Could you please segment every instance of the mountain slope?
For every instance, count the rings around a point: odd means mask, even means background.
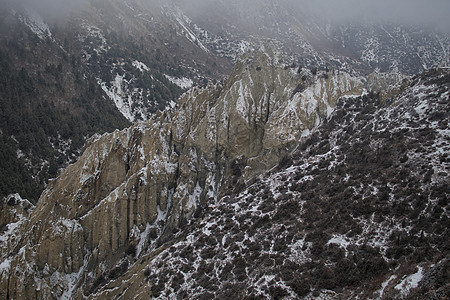
[[[4,298],[108,298],[120,296],[155,297],[205,297],[286,296],[291,297],[337,293],[335,297],[393,295],[418,287],[425,293],[439,293],[443,287],[440,280],[446,267],[446,209],[448,161],[448,95],[449,75],[446,70],[433,71],[404,82],[394,93],[361,95],[365,86],[381,85],[388,77],[366,81],[341,73],[313,73],[284,67],[274,51],[267,47],[254,54],[243,57],[224,84],[193,90],[182,98],[176,108],[159,113],[149,121],[124,130],[91,138],[78,162],[68,167],[57,180],[52,181],[27,219],[8,219],[2,242],[1,284]],[[278,166],[262,176],[254,177],[279,162]],[[346,278],[338,277],[341,272],[351,274]],[[13,213],[5,206],[6,214]]]
[[[1,9],[0,18],[0,37],[2,41],[0,48],[1,75],[0,80],[0,96],[1,100],[0,115],[0,138],[1,144],[0,177],[0,199],[12,193],[19,193],[35,203],[50,177],[56,177],[58,169],[64,167],[79,156],[85,137],[95,133],[109,131],[129,125],[128,121],[116,110],[112,103],[104,99],[95,79],[86,74],[83,66],[77,58],[66,51],[51,37],[43,34],[40,27],[30,27],[24,23],[32,21],[19,19],[9,11]]]
[[[449,269],[448,236],[448,207],[450,162],[447,157],[450,149],[448,128],[450,75],[448,70],[434,70],[413,79],[411,86],[398,96],[386,102],[380,100],[376,94],[339,101],[337,109],[325,123],[299,145],[299,149],[269,172],[248,183],[245,189],[222,197],[218,202],[208,202],[202,211],[171,241],[140,259],[132,268],[119,278],[108,283],[93,295],[91,299],[107,299],[117,297],[135,297],[140,300],[150,296],[162,299],[170,298],[311,299],[373,298],[380,299],[405,298],[445,299],[450,289],[447,278]]]
[[[15,6],[1,10],[1,95],[0,297],[8,299],[158,297],[163,298],[294,298],[298,297],[351,298],[440,297],[448,292],[448,241],[448,159],[449,75],[447,69],[435,69],[411,79],[405,76],[434,65],[448,65],[449,41],[445,34],[430,35],[426,30],[387,25],[331,24],[275,1],[210,1],[221,13],[204,16],[188,6],[193,2],[121,0],[87,1],[85,6],[64,18]],[[123,127],[136,120],[147,120],[111,133],[92,136],[80,150],[86,137]],[[76,159],[54,180],[46,181]],[[378,70],[396,71],[385,75]]]
[[[231,62],[195,53],[196,45],[177,37],[175,33],[169,35],[170,24],[161,17],[160,8],[155,11],[142,10],[140,5],[132,9],[123,3],[103,7],[99,1],[86,2],[86,7],[55,14],[52,8],[39,10],[39,5],[22,6],[23,2],[1,1],[0,28],[1,81],[0,96],[2,100],[1,113],[0,199],[17,192],[33,202],[37,200],[50,178],[56,177],[59,170],[78,158],[86,137],[128,126],[130,121],[147,119],[153,114],[171,104],[191,85],[204,81],[204,74],[209,73],[209,78],[218,78],[231,69]],[[124,19],[124,24],[117,23],[117,18]],[[199,63],[205,68],[193,68]],[[166,40],[167,36],[173,39],[169,44]]]
[[[323,70],[343,70],[356,76],[370,73],[375,70],[396,72],[410,75],[434,66],[446,66],[449,62],[449,34],[432,32],[426,29],[388,24],[347,24],[331,22],[319,16],[314,16],[300,5],[291,5],[286,1],[207,1],[169,1],[112,0],[63,2],[47,9],[44,3],[2,0],[1,26],[2,85],[0,92],[6,107],[2,107],[2,144],[2,157],[13,157],[10,161],[1,159],[1,173],[12,175],[0,177],[1,197],[18,192],[25,198],[36,201],[49,178],[55,177],[58,170],[78,157],[85,138],[95,133],[102,133],[127,126],[127,120],[131,122],[149,119],[156,112],[174,104],[180,95],[193,85],[204,87],[209,81],[216,82],[224,79],[239,56],[248,51],[260,48],[268,39],[276,42],[286,65]],[[27,107],[27,114],[21,115],[21,107]]]
[[[75,285],[80,286],[73,294],[92,294],[105,278],[113,278],[137,258],[171,240],[174,234],[185,226],[187,221],[200,212],[205,204],[213,202],[228,190],[237,190],[248,179],[277,163],[279,156],[292,150],[299,138],[313,129],[333,110],[338,98],[344,95],[360,95],[364,89],[361,79],[344,74],[298,73],[296,69],[285,68],[271,49],[267,48],[242,58],[229,78],[223,85],[210,86],[205,89],[194,89],[183,97],[176,108],[158,114],[148,122],[137,124],[125,130],[95,137],[90,140],[78,162],[70,166],[45,190],[32,214],[16,231],[18,243],[5,247],[2,258],[10,257],[2,275],[2,285],[11,297],[61,297]],[[283,122],[275,122],[273,118],[282,114],[289,127]],[[23,271],[19,277],[10,272],[15,269]],[[33,284],[40,287],[37,293],[33,288]],[[55,276],[61,279],[56,282],[51,280]],[[29,256],[23,257],[24,250]]]

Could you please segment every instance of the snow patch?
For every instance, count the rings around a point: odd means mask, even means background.
[[[185,77],[179,78],[173,77],[168,75],[164,75],[170,82],[178,86],[183,89],[188,89],[192,87],[194,83],[192,79],[186,78]]]
[[[143,63],[136,60],[132,62],[132,66],[141,71],[142,72],[148,71],[150,70],[149,67],[148,67]]]
[[[391,276],[391,277],[384,282],[382,283],[382,287],[379,293],[379,297],[382,298],[383,295],[386,288],[392,280],[393,280],[397,277],[394,275]]]
[[[395,286],[395,289],[399,290],[402,295],[403,296],[404,296],[408,295],[409,291],[414,288],[416,288],[423,277],[423,269],[422,267],[418,267],[418,271],[415,273],[404,278],[400,283]]]
[[[82,28],[86,30],[87,36],[80,36],[80,41],[83,42],[89,37],[99,42],[99,43],[98,47],[93,50],[99,54],[104,53],[108,51],[110,47],[107,42],[106,38],[105,38],[101,29],[95,26],[89,24],[85,21],[81,26],[82,26]],[[84,52],[84,56],[85,54],[87,60],[89,60],[90,56],[85,50]]]
[[[148,240],[148,236],[152,227],[149,223],[147,223],[146,228],[140,235],[139,242],[136,249],[136,257],[139,257],[144,247],[147,240]],[[158,207],[159,209],[159,206]]]
[[[103,82],[99,82],[102,89],[113,102],[120,112],[130,121],[134,121],[134,118],[132,114],[131,105],[132,102],[131,95],[127,96],[123,86],[126,84],[125,75],[119,75],[117,74],[114,81],[111,82],[111,86],[110,88]]]
[[[83,264],[78,271],[70,274],[66,274],[63,276],[59,275],[58,277],[61,278],[64,283],[65,283],[66,287],[63,294],[62,295],[59,299],[60,300],[66,300],[73,299],[73,294],[76,289],[77,289],[78,283],[79,281],[86,269],[88,264],[88,258],[90,257],[90,253],[89,253],[85,255]],[[60,273],[58,272],[54,272],[58,274]]]
[[[11,265],[11,259],[10,257],[4,260],[4,261],[0,263],[0,275],[1,273],[4,277],[9,272]]]
[[[335,244],[341,247],[346,249],[350,243],[346,238],[345,236],[339,235],[333,235],[333,239],[332,237],[328,242],[327,245],[331,244]]]
[[[188,27],[191,25],[192,21],[183,13],[181,9],[175,7],[172,12],[173,15],[181,27],[181,30],[184,36],[190,41],[199,47],[199,48],[208,53],[209,51],[203,44],[193,31]]]

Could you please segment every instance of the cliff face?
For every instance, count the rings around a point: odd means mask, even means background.
[[[197,144],[205,154],[218,152],[232,158],[243,158],[246,163],[245,173],[247,177],[270,167],[303,136],[320,123],[322,119],[332,112],[338,98],[347,95],[360,95],[363,91],[363,81],[343,73],[322,73],[314,75],[308,70],[302,70],[281,66],[277,55],[269,48],[257,55],[243,56],[224,85],[215,91],[207,90],[197,96],[194,91],[182,98],[179,110],[176,115],[177,128],[181,128],[176,135],[178,139],[188,135],[191,143]]]
[[[285,67],[280,63],[277,54],[267,47],[241,58],[229,78],[221,84],[187,92],[180,100],[177,107],[157,114],[149,121],[137,124],[125,130],[91,138],[85,147],[84,153],[76,163],[70,166],[45,190],[31,216],[16,229],[20,238],[15,248],[2,251],[1,286],[0,296],[6,299],[65,298],[93,294],[105,281],[115,279],[147,252],[157,250],[181,228],[185,227],[196,213],[200,213],[205,203],[215,203],[220,195],[237,190],[245,181],[275,165],[283,155],[292,150],[301,138],[319,125],[332,111],[340,97],[348,95],[360,95],[364,88],[362,80],[343,73],[332,72],[313,74],[308,70],[301,70]]]

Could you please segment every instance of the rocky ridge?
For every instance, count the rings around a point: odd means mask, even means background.
[[[78,162],[70,166],[54,181],[50,182],[29,218],[16,229],[20,242],[2,253],[2,259],[8,259],[2,271],[3,296],[13,298],[65,297],[72,295],[78,297],[91,294],[107,279],[112,279],[123,272],[139,258],[168,241],[197,214],[201,213],[206,203],[215,203],[225,194],[242,188],[246,181],[276,164],[280,157],[290,152],[301,138],[309,133],[331,114],[339,98],[360,95],[364,90],[364,80],[341,72],[312,74],[309,70],[287,68],[279,62],[279,56],[268,46],[259,51],[242,57],[229,77],[223,83],[189,91],[180,99],[177,107],[159,113],[148,122],[139,123],[125,130],[91,138]]]

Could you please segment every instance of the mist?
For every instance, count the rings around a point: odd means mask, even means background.
[[[375,24],[391,23],[408,26],[421,26],[450,32],[450,19],[448,15],[450,11],[450,1],[446,0],[347,0],[305,0],[301,1],[289,0],[281,0],[294,6],[298,9],[308,12],[317,16],[325,18],[330,21],[341,23],[356,22]]]
[[[90,0],[5,0],[6,2],[13,3],[13,6],[25,7],[36,11],[43,16],[47,17],[60,18],[64,18],[68,15],[72,13],[76,12],[82,9],[86,4]],[[99,1],[105,1],[103,0],[96,0]]]
[[[237,7],[243,9],[256,9],[264,4],[271,3],[275,6],[277,2],[286,7],[289,12],[301,15],[311,15],[338,23],[358,23],[375,24],[392,23],[400,25],[411,26],[427,27],[431,29],[436,29],[450,33],[450,19],[448,16],[450,12],[450,0],[243,0],[239,1],[235,0],[174,0],[185,7],[191,7],[191,10],[197,10],[199,14],[203,14],[208,13],[208,9],[212,8],[221,7],[213,4],[219,2],[224,6],[228,6]],[[266,15],[270,15],[269,10]]]
[[[300,15],[309,14],[334,22],[342,23],[357,22],[372,24],[393,23],[401,25],[426,27],[450,33],[450,19],[448,15],[450,11],[450,0],[444,0],[329,0],[226,0],[126,0],[131,3],[136,2],[144,5],[157,2],[166,3],[176,3],[192,11],[197,11],[199,15],[205,14],[220,7],[224,8],[228,7],[232,11],[253,9],[255,13],[265,12],[257,9],[267,2],[275,6],[277,1],[282,5],[286,6],[291,13],[296,13]],[[105,1],[109,6],[111,2],[119,2],[125,0],[5,0],[12,2],[25,4],[44,14],[65,15],[83,7],[88,2],[95,3]]]

